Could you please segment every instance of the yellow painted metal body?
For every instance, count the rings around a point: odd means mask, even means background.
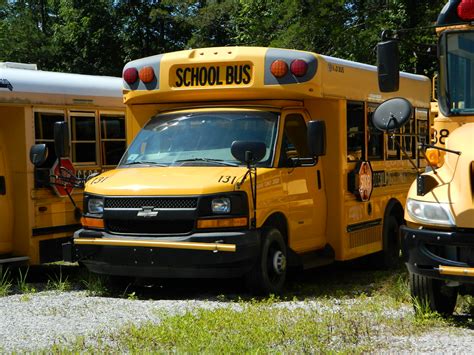
[[[120,97],[111,97],[77,96],[65,94],[42,94],[31,87],[31,93],[16,93],[14,85],[12,92],[3,89],[0,93],[0,176],[4,177],[5,185],[5,194],[0,194],[0,262],[3,257],[28,256],[30,264],[40,264],[40,242],[66,237],[72,237],[72,231],[66,232],[57,231],[66,226],[76,226],[80,223],[74,212],[74,208],[68,197],[58,197],[48,188],[35,188],[34,167],[29,159],[29,149],[35,142],[35,113],[52,113],[64,115],[67,120],[73,112],[87,112],[97,117],[101,111],[124,116],[125,108]],[[72,195],[78,206],[82,207],[82,190],[74,189]],[[76,169],[93,170],[98,167],[87,165],[79,165]]]
[[[160,58],[159,89],[141,90],[124,90],[124,98],[127,108],[128,121],[127,132],[130,137],[135,136],[147,121],[156,114],[185,111],[252,110],[273,111],[279,113],[281,128],[289,114],[299,113],[307,120],[324,120],[326,124],[327,152],[314,167],[282,168],[277,166],[284,131],[280,128],[275,149],[276,154],[272,168],[258,168],[257,228],[263,226],[271,216],[283,216],[288,226],[288,244],[298,255],[320,249],[327,245],[333,247],[337,260],[348,260],[382,250],[382,229],[384,216],[390,201],[398,201],[403,207],[408,189],[414,177],[414,172],[407,160],[401,158],[389,160],[385,157],[372,163],[373,170],[378,172],[378,182],[369,201],[361,203],[348,188],[348,176],[356,167],[356,162],[347,162],[347,108],[349,102],[360,102],[368,125],[369,104],[376,105],[393,96],[379,92],[375,67],[313,54],[318,63],[317,74],[310,80],[303,83],[272,85],[265,84],[265,55],[267,48],[227,47],[200,49],[165,54]],[[108,171],[101,175],[104,179],[90,181],[86,186],[87,193],[105,196],[192,196],[242,190],[251,196],[248,178],[243,185],[238,184],[247,169],[243,167],[174,167],[131,168]],[[226,64],[247,63],[252,67],[251,81],[244,85],[207,86],[180,88],[176,87],[176,68],[222,66]],[[430,82],[426,77],[401,75],[400,90],[396,95],[408,98],[427,121],[430,101]],[[234,184],[219,182],[221,176],[237,177]],[[349,232],[349,226],[368,225]],[[130,246],[136,241],[125,238]],[[385,135],[384,146],[389,141]],[[250,217],[253,210],[250,202]]]

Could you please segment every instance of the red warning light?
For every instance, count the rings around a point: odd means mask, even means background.
[[[136,81],[138,77],[138,72],[136,68],[129,68],[125,70],[123,74],[123,78],[126,83],[130,85],[136,82]]]
[[[291,62],[290,69],[292,74],[298,77],[301,77],[305,75],[307,71],[308,67],[308,65],[305,61],[300,59],[296,59]]]
[[[457,10],[458,15],[461,19],[465,21],[469,21],[474,20],[474,0],[462,0],[460,4],[458,5]]]

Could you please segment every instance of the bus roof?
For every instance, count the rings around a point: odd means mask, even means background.
[[[0,66],[0,103],[25,104],[25,103],[34,104],[60,104],[75,105],[80,104],[97,105],[118,106],[122,106],[122,82],[120,78],[104,76],[99,76],[53,72],[43,71],[37,70],[33,67],[24,66],[19,68],[6,63]]]
[[[328,97],[380,102],[394,95],[379,92],[376,67],[369,65],[308,52],[284,49],[253,47],[221,47],[187,50],[163,54],[132,61],[125,66],[123,70],[125,103],[152,103],[232,100],[275,99],[288,99],[299,100]],[[431,81],[425,76],[401,73],[399,94],[409,98],[415,105],[429,107]],[[287,73],[280,77],[275,77],[270,70],[275,61],[285,62]],[[297,60],[306,62],[306,70],[294,76],[290,65]]]

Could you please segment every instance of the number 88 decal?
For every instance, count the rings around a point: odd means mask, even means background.
[[[441,129],[439,132],[439,138],[438,136],[438,132],[435,128],[433,131],[433,144],[437,144],[438,143],[444,145],[447,137],[449,136],[449,130],[445,129]]]

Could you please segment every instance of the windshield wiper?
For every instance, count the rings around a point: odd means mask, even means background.
[[[180,159],[175,161],[175,163],[180,162],[204,162],[215,163],[220,165],[231,166],[240,166],[236,163],[228,162],[220,159],[202,158],[192,158],[188,159]]]
[[[138,165],[148,165],[163,166],[168,166],[168,164],[165,164],[152,161],[134,161],[132,162],[121,164],[121,166]]]

